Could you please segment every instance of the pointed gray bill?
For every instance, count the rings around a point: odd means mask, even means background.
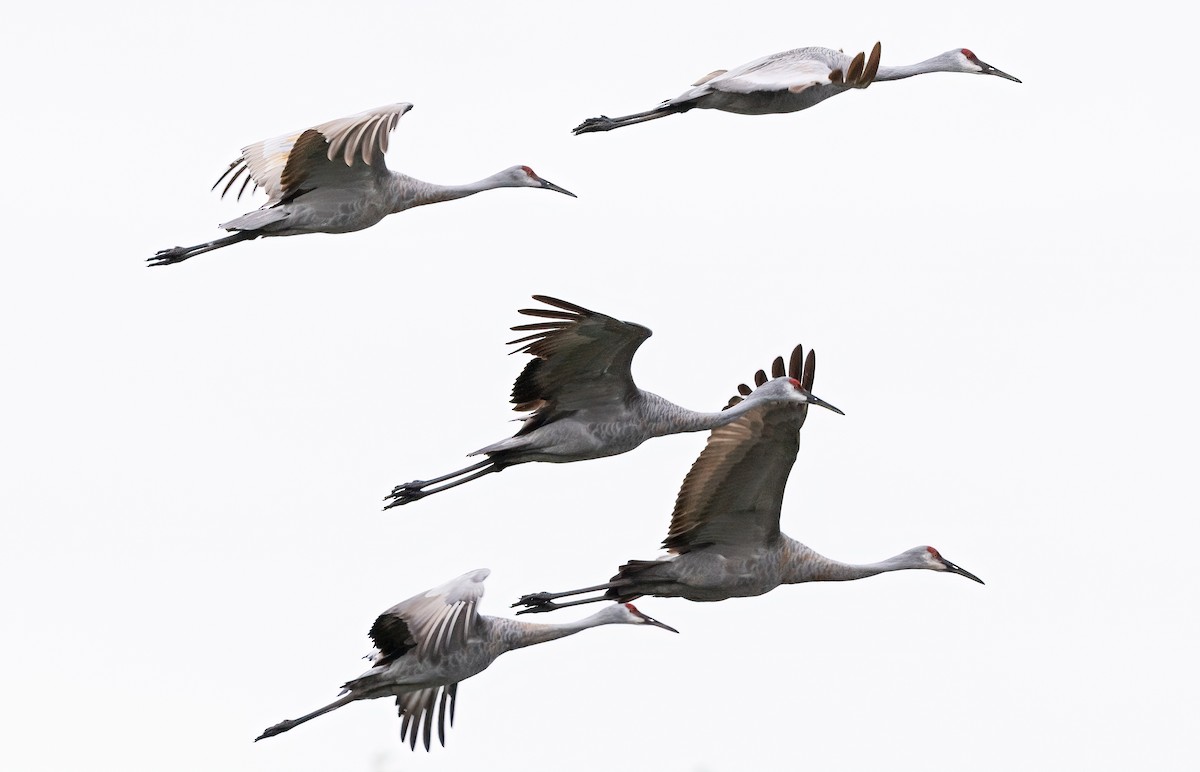
[[[968,571],[948,561],[943,558],[947,571],[970,579],[981,584],[985,584],[980,578]]]
[[[981,61],[979,63],[983,69],[981,74],[986,74],[998,76],[1018,83],[1022,83],[1021,80],[998,69]]]
[[[657,627],[679,634],[678,630],[647,615],[639,611],[637,615],[641,616],[645,623]]]
[[[547,189],[571,196],[577,198],[577,195],[551,182],[539,177],[539,180],[543,189]]]
[[[821,399],[810,393],[809,392],[807,401],[811,404],[818,405],[841,415],[845,415],[844,412],[831,404]]]

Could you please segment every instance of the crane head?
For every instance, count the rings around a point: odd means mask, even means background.
[[[968,571],[945,559],[938,550],[931,546],[924,545],[909,551],[920,563],[919,567],[937,571],[947,572],[959,575],[984,585],[983,580]]]
[[[503,178],[507,186],[516,187],[530,187],[551,190],[573,197],[577,197],[575,194],[539,176],[527,164],[511,167],[498,175]]]
[[[970,49],[964,48],[957,51],[962,60],[963,71],[979,74],[984,74],[998,76],[1019,83],[1023,82],[1017,78],[1006,73],[980,60]]]
[[[800,381],[793,377],[777,377],[763,383],[747,396],[748,400],[764,400],[774,403],[800,403],[820,406],[842,415],[843,411],[814,395],[804,387]]]

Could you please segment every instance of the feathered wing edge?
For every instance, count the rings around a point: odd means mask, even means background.
[[[653,334],[648,328],[612,317],[550,296],[534,295],[533,299],[554,307],[518,309],[519,314],[554,320],[512,326],[512,331],[533,333],[510,341],[506,345],[519,345],[511,354],[524,353],[533,356],[514,382],[511,398],[515,411],[537,413],[552,406],[554,392],[580,374],[577,370],[582,364],[595,366],[598,359],[605,360],[604,373],[622,373],[622,388],[629,393],[637,390],[629,371],[633,357],[640,345]],[[579,354],[579,361],[574,358],[576,352],[587,352]]]
[[[438,741],[444,748],[447,710],[448,704],[450,726],[453,727],[458,683],[437,687],[432,687],[397,695],[398,714],[402,719],[400,738],[409,742],[410,748],[414,750],[420,733],[425,750],[430,751],[435,700],[437,704]]]

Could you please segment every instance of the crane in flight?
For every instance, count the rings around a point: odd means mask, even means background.
[[[877,563],[857,565],[829,559],[781,532],[779,522],[786,482],[797,456],[800,430],[807,415],[807,405],[781,404],[746,413],[733,422],[713,430],[702,453],[694,463],[680,488],[667,537],[662,544],[671,554],[657,560],[629,560],[609,582],[566,592],[540,592],[523,596],[513,606],[523,606],[518,615],[601,601],[627,602],[642,596],[678,597],[707,602],[765,594],[780,585],[805,582],[855,580],[895,570],[924,569],[954,573],[983,584],[978,577],[944,558],[935,548],[922,545]],[[810,351],[800,375],[801,348],[794,349],[789,368],[790,378],[799,377],[805,389],[811,390],[815,374],[815,357]],[[775,381],[785,377],[782,357],[774,361],[772,371]],[[557,599],[595,592],[599,595],[560,603]],[[768,379],[761,369],[755,379],[760,388]],[[743,396],[752,393],[744,383],[738,390]],[[731,406],[743,397],[734,396]]]
[[[561,638],[594,627],[611,624],[647,625],[678,632],[673,628],[640,612],[631,604],[614,604],[580,621],[562,624],[532,624],[518,620],[480,615],[475,609],[484,592],[483,583],[491,571],[479,568],[393,606],[376,619],[369,633],[375,646],[369,670],[344,685],[341,698],[297,719],[287,720],[267,728],[255,741],[278,735],[312,719],[358,700],[395,696],[401,720],[401,738],[408,741],[414,751],[420,734],[426,751],[430,749],[434,709],[437,705],[438,739],[444,747],[447,705],[452,726],[458,683],[483,671],[500,655],[513,650]]]
[[[750,115],[793,112],[805,109],[849,89],[864,89],[874,82],[896,80],[932,72],[955,72],[993,75],[1020,83],[1019,79],[983,62],[968,48],[955,49],[912,65],[892,66],[880,64],[881,45],[877,42],[867,58],[862,51],[852,57],[840,51],[821,47],[804,47],[778,53],[752,61],[730,70],[717,70],[697,80],[689,90],[651,110],[615,118],[604,116],[588,119],[573,129],[573,134],[606,131],[698,108]]]
[[[476,450],[469,456],[486,455],[486,460],[429,480],[417,480],[393,487],[384,509],[403,505],[517,464],[532,462],[565,463],[621,454],[633,450],[650,438],[677,433],[702,431],[725,425],[764,405],[785,404],[796,406],[814,404],[841,414],[841,410],[815,396],[795,379],[780,379],[761,386],[733,408],[717,412],[694,412],[637,387],[631,375],[631,361],[638,347],[652,334],[648,328],[631,322],[625,322],[552,297],[537,294],[532,298],[553,308],[519,309],[520,314],[552,320],[514,326],[513,331],[533,333],[509,343],[523,345],[512,353],[525,352],[533,356],[514,383],[511,400],[517,411],[532,411],[515,436]]]
[[[266,236],[284,236],[314,233],[346,233],[371,227],[390,214],[423,205],[456,199],[495,188],[524,187],[551,190],[574,197],[573,193],[538,176],[529,166],[513,166],[476,182],[459,185],[437,185],[388,170],[384,161],[389,135],[403,115],[413,107],[411,103],[395,103],[246,146],[212,187],[226,183],[220,195],[224,197],[241,178],[237,199],[251,186],[264,189],[270,198],[262,207],[218,226],[233,235],[190,247],[163,249],[147,261],[152,266],[170,265],[231,244]]]

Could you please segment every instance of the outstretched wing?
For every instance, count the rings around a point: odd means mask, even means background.
[[[514,331],[538,331],[509,343],[523,345],[512,353],[524,352],[534,356],[515,381],[511,399],[517,411],[535,411],[521,433],[526,432],[557,414],[605,404],[618,404],[632,400],[639,393],[631,374],[631,361],[637,349],[652,333],[647,327],[613,318],[552,297],[535,294],[534,299],[555,308],[521,309],[520,314],[554,320],[513,326]]]
[[[759,59],[712,78],[704,84],[713,90],[735,93],[746,93],[780,91],[801,92],[815,86],[830,85],[865,88],[874,78],[879,64],[880,47],[877,42],[868,61],[861,52],[852,58],[839,51],[821,47],[809,47],[790,50]]]
[[[774,404],[747,413],[732,423],[712,430],[704,450],[692,466],[679,491],[669,530],[662,546],[675,553],[683,553],[711,544],[721,544],[725,552],[735,552],[739,546],[752,550],[778,538],[781,507],[786,484],[798,453],[799,432],[807,416],[807,404]],[[776,359],[772,368],[773,377],[795,377],[809,391],[815,376],[815,354],[810,351],[801,371],[802,346],[794,348],[786,374],[782,357]],[[759,387],[768,380],[765,371],[759,370],[754,379]],[[752,390],[743,384],[738,388],[743,396]],[[741,401],[741,395],[730,400],[730,406]]]
[[[389,135],[403,115],[413,106],[409,103],[396,103],[330,121],[302,131],[261,141],[247,146],[214,185],[214,190],[225,181],[221,196],[227,194],[237,181],[244,176],[237,198],[250,186],[263,188],[274,202],[290,200],[301,193],[323,185],[352,183],[356,178],[386,171],[383,155],[387,151]]]
[[[475,629],[478,619],[477,604],[484,591],[483,582],[491,572],[487,569],[477,569],[440,586],[406,600],[387,610],[376,619],[369,634],[380,653],[373,663],[376,667],[385,665],[415,649],[417,659],[436,660],[449,650],[464,645]]]
[[[401,727],[401,740],[409,740],[410,748],[415,749],[419,729],[422,735],[425,749],[430,750],[434,705],[438,701],[438,736],[440,744],[445,745],[445,722],[448,703],[449,707],[450,726],[453,725],[456,696],[458,683],[438,687],[433,687],[405,693],[397,696],[398,713],[403,719]]]

